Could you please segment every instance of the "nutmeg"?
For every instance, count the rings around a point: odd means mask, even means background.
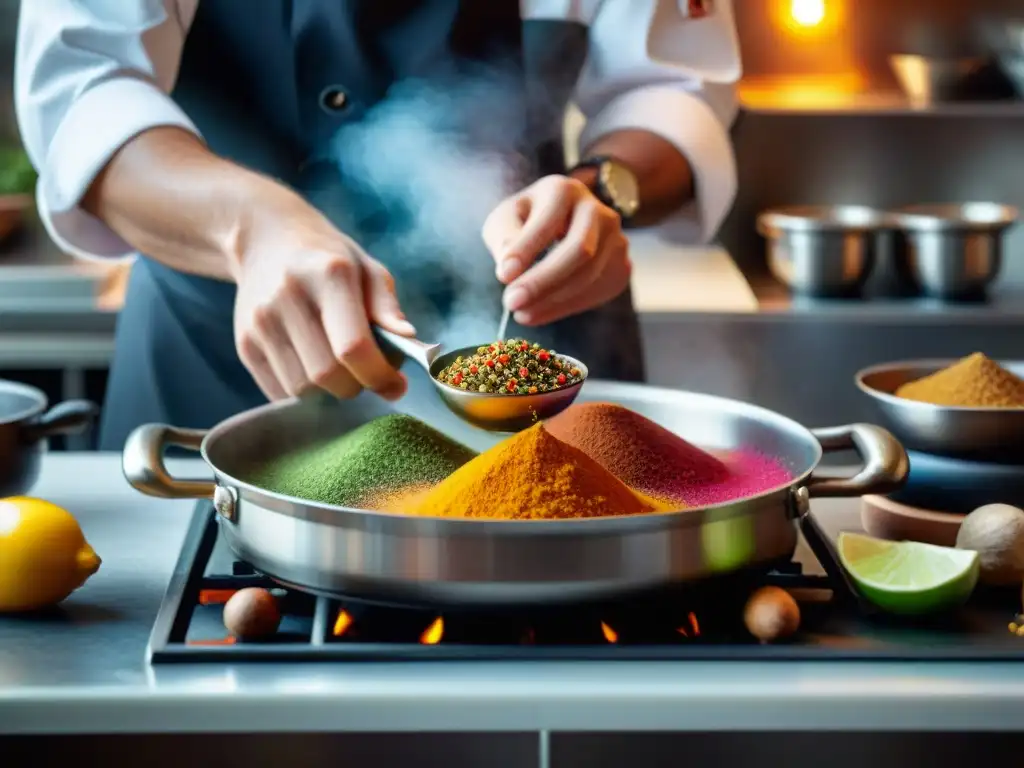
[[[768,643],[787,638],[796,632],[800,625],[800,609],[794,598],[785,590],[771,585],[759,589],[750,596],[744,610],[744,622],[749,632],[763,643]]]
[[[256,639],[269,636],[275,633],[280,623],[281,617],[277,602],[273,595],[266,589],[252,587],[243,589],[232,595],[224,605],[223,620],[225,627],[233,636],[241,640]]]

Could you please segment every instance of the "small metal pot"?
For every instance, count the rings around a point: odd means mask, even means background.
[[[958,204],[909,206],[892,212],[892,217],[899,229],[893,254],[900,279],[912,287],[932,297],[950,300],[979,298],[997,278],[1001,267],[1004,234],[1018,219],[1018,210],[1010,206],[991,203]]]
[[[68,400],[47,410],[47,397],[42,391],[27,385],[0,380],[0,497],[4,497],[27,494],[34,487],[39,475],[42,457],[49,437],[81,432],[93,423],[100,410],[94,403],[82,400]]]
[[[862,206],[800,206],[767,210],[758,217],[757,229],[768,241],[768,265],[773,275],[797,294],[813,297],[832,297],[856,294],[862,289],[874,268],[880,236],[889,230],[888,220],[881,212]]]

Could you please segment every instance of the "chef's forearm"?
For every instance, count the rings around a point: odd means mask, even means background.
[[[638,129],[630,129],[606,134],[584,149],[580,157],[609,156],[627,167],[636,175],[640,192],[640,210],[630,224],[643,226],[655,223],[677,210],[694,196],[693,173],[688,160],[673,144],[654,133]],[[584,169],[573,173],[589,186],[593,185],[593,170]]]
[[[81,206],[106,224],[135,249],[178,270],[231,281],[236,273],[237,255],[243,250],[248,223],[262,211],[283,209],[302,200],[280,184],[215,155],[197,137],[184,130],[169,127],[147,130],[123,146],[94,180]]]

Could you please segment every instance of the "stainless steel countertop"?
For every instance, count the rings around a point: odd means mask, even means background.
[[[185,665],[150,668],[143,657],[149,631],[185,532],[192,503],[155,500],[136,494],[122,479],[117,455],[56,453],[48,458],[36,493],[72,510],[104,562],[97,576],[67,601],[59,615],[49,620],[0,618],[0,733],[308,731],[420,731],[815,730],[1019,730],[1024,722],[1024,663],[703,663],[341,663],[326,665]],[[829,529],[857,526],[856,501],[817,503],[816,512]],[[199,462],[181,462],[176,471],[203,471]]]

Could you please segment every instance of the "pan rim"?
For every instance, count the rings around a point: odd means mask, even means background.
[[[340,527],[350,527],[355,520],[363,521],[364,527],[393,526],[411,534],[444,531],[446,535],[475,536],[499,530],[509,535],[574,535],[594,529],[594,533],[607,535],[639,527],[646,531],[680,527],[684,518],[694,518],[686,527],[749,515],[749,507],[765,504],[773,497],[804,485],[821,462],[824,452],[819,441],[809,429],[787,416],[755,404],[711,394],[643,385],[645,395],[670,405],[681,396],[717,405],[719,411],[759,417],[761,423],[804,442],[812,453],[813,461],[802,470],[793,472],[789,481],[739,499],[678,510],[585,518],[519,520],[487,518],[439,517],[386,512],[333,505],[300,499],[264,489],[242,480],[216,465],[210,458],[211,447],[233,429],[264,414],[295,407],[299,401],[295,398],[267,404],[230,417],[212,428],[203,439],[200,452],[205,462],[214,472],[220,484],[232,486],[243,491],[242,497],[267,508],[261,501],[271,500],[270,509],[278,513]],[[637,384],[594,379],[588,382],[588,391],[600,390],[600,401],[616,402],[616,393],[635,393]],[[312,515],[296,515],[294,509],[286,510],[284,506],[315,511]]]

